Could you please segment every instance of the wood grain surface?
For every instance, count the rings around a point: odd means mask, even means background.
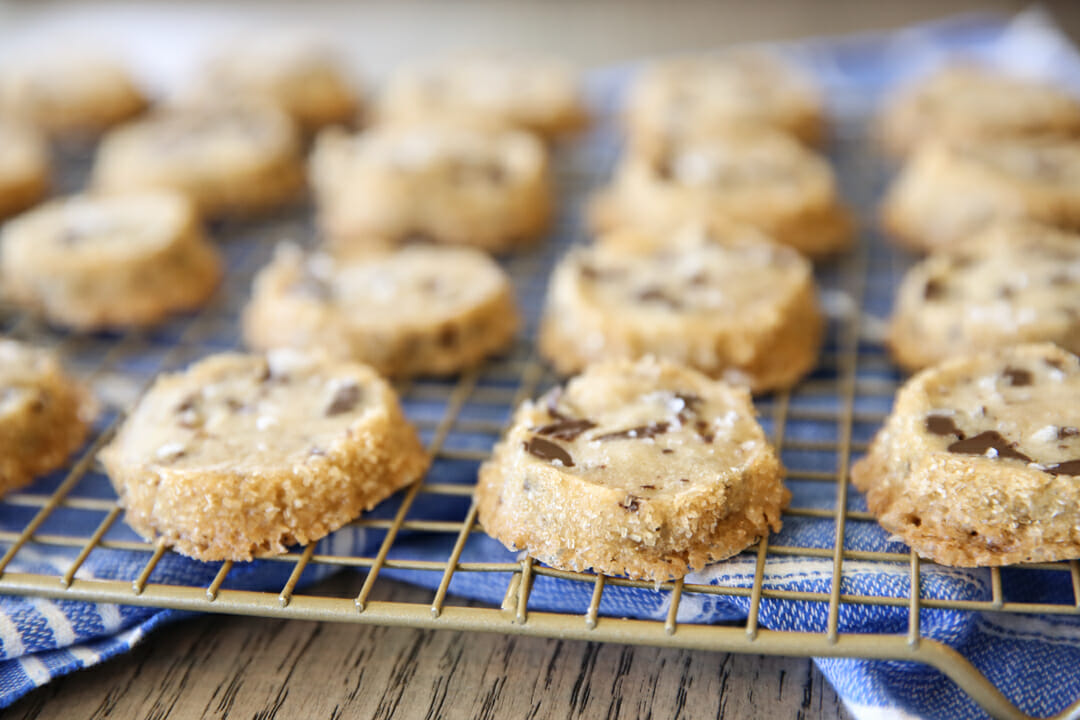
[[[847,718],[834,692],[808,659],[762,657],[504,636],[224,616],[207,616],[181,621],[154,633],[131,653],[39,688],[4,714],[16,719],[137,718],[178,720],[192,718],[577,718]],[[510,36],[523,48],[559,52],[585,66],[682,49],[707,48],[729,43],[890,28],[965,11],[1016,12],[1028,4],[1023,0],[909,0],[893,2],[775,0],[767,2],[661,2],[609,0],[556,4],[542,0],[376,1],[350,5],[233,2],[212,7],[221,17],[292,18],[308,26],[325,25],[354,40],[348,49],[376,76],[406,58],[451,47],[500,43]],[[30,32],[43,14],[61,15],[79,28],[94,18],[93,3],[7,3],[0,1],[0,31]],[[1042,3],[1075,38],[1080,25],[1080,3],[1050,0]],[[430,592],[380,580],[375,596],[385,599],[430,601]],[[326,582],[321,591],[356,594],[360,576],[346,573]],[[159,9],[176,18],[192,7],[174,4]]]

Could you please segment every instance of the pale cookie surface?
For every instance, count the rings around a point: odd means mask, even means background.
[[[480,521],[486,532],[513,549],[523,549],[536,559],[558,568],[579,571],[591,568],[599,572],[657,581],[678,578],[711,562],[733,556],[781,525],[780,513],[790,497],[781,481],[782,467],[755,418],[748,393],[677,365],[649,359],[601,363],[535,402],[526,400],[516,411],[512,426],[480,471],[477,498]]]
[[[735,51],[718,55],[674,58],[657,62],[645,68],[631,89],[625,112],[625,120],[631,144],[645,148],[654,148],[681,137],[725,131],[733,126],[771,127],[809,144],[820,143],[825,130],[824,112],[820,95],[807,78],[775,56],[755,51]]]
[[[91,405],[82,387],[65,374],[56,356],[51,352],[11,340],[0,339],[0,494],[27,485],[39,475],[62,467],[72,452],[79,448],[86,436],[92,413]]]
[[[322,254],[303,255],[297,247],[280,247],[275,259],[255,278],[253,297],[244,314],[244,336],[249,346],[260,349],[275,347],[319,348],[337,357],[354,359],[374,366],[381,374],[400,377],[422,374],[450,374],[476,365],[511,344],[520,322],[509,278],[495,262],[479,251],[468,248],[414,246],[390,253],[379,253],[338,259]]]
[[[147,100],[128,71],[115,59],[93,52],[57,50],[53,53],[17,57],[0,67],[0,113],[20,116],[35,126],[53,134],[93,134],[101,132],[142,112],[147,107]]]
[[[765,130],[742,130],[674,140],[656,151],[627,153],[617,169],[612,184],[595,198],[590,209],[591,222],[598,231],[623,227],[663,233],[691,219],[706,221],[730,219],[758,226],[778,242],[789,245],[812,257],[826,255],[848,248],[853,238],[851,217],[839,200],[834,174],[825,160],[786,136]]]
[[[296,198],[303,185],[303,171],[298,132],[292,120],[281,110],[269,104],[244,102],[236,105],[180,108],[166,110],[113,131],[106,136],[98,150],[93,173],[95,188],[109,192],[127,192],[151,189],[170,189],[189,195],[203,215],[239,215],[268,210]]]
[[[307,132],[313,132],[326,125],[337,124],[350,125],[356,118],[361,101],[357,82],[348,76],[339,60],[330,48],[311,38],[271,33],[265,36],[249,37],[222,50],[207,62],[197,83],[187,94],[186,100],[202,103],[220,102],[221,98],[232,99],[243,97],[272,102],[283,109]]]
[[[911,268],[900,285],[890,327],[889,342],[894,358],[906,368],[917,369],[957,355],[1027,342],[1051,341],[1072,352],[1080,351],[1080,235],[1025,221],[1012,221],[995,226],[976,235],[952,249],[939,251]]]
[[[922,556],[950,566],[980,566],[1080,558],[1080,365],[1076,356],[1049,344],[1030,344],[951,360],[917,374],[899,391],[892,414],[871,445],[868,455],[855,464],[852,475],[855,485],[867,495],[868,506],[884,528],[899,536]]]
[[[177,312],[195,309],[207,300],[220,282],[223,265],[217,251],[205,238],[190,202],[182,195],[165,192],[112,196],[79,195],[52,201],[9,222],[0,234],[0,277],[5,297],[41,314],[54,323],[83,330],[116,327],[152,325]]]
[[[1065,228],[1080,229],[1080,139],[1044,138],[1000,138],[977,141],[931,141],[921,146],[908,162],[887,193],[882,209],[882,224],[902,243],[916,250],[930,250],[951,245],[1002,219],[1026,218]]]
[[[762,391],[791,386],[816,364],[824,323],[818,307],[811,264],[790,248],[765,241],[755,233],[719,235],[694,225],[667,236],[666,244],[631,232],[601,239],[595,247],[573,249],[557,266],[551,278],[539,339],[541,352],[562,374],[577,372],[593,361],[654,355],[691,366],[709,374]]]
[[[23,210],[36,202],[45,195],[49,184],[49,153],[45,140],[30,125],[8,118],[0,117],[0,220]]]
[[[337,363],[291,351],[276,351],[265,356],[230,354],[210,356],[180,373],[162,375],[132,411],[113,441],[99,453],[132,527],[146,538],[161,537],[174,550],[201,560],[243,560],[285,552],[290,544],[314,542],[350,521],[422,474],[429,463],[414,429],[406,422],[392,388],[369,367],[353,363]]]
[[[886,149],[896,155],[906,154],[923,141],[932,138],[942,140],[975,140],[983,138],[1053,135],[1080,136],[1080,101],[1063,91],[1038,81],[1009,75],[976,65],[948,65],[902,89],[886,104],[881,116],[879,130]]]
[[[379,122],[394,125],[441,122],[491,128],[516,129],[551,135],[578,127],[584,121],[585,111],[575,75],[569,66],[556,59],[507,53],[486,53],[475,52],[408,66],[399,70],[389,81],[377,112]]]
[[[360,247],[420,239],[441,243],[471,245],[490,251],[507,251],[529,243],[547,227],[552,203],[547,154],[544,145],[531,134],[515,131],[485,131],[473,128],[438,126],[412,126],[404,128],[377,128],[353,137],[332,129],[320,135],[311,163],[311,180],[314,187],[320,225],[332,243],[339,248]]]

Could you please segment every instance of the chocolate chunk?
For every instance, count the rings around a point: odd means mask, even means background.
[[[186,396],[177,406],[174,412],[178,413],[183,413],[193,409],[199,396],[199,393],[193,393]]]
[[[604,441],[619,439],[638,439],[653,438],[659,435],[666,433],[670,427],[670,423],[664,421],[658,422],[601,435],[592,439]]]
[[[1057,428],[1057,439],[1062,440],[1080,435],[1080,429],[1070,426],[1062,426]]]
[[[1031,458],[1018,451],[999,433],[991,430],[982,432],[972,437],[958,440],[948,446],[948,451],[959,454],[978,455],[984,455],[986,451],[992,448],[996,451],[998,458],[1008,458],[1021,460],[1025,462],[1031,462]]]
[[[649,484],[645,484],[640,486],[641,489],[646,490],[655,490],[657,486]]]
[[[1045,471],[1053,475],[1061,475],[1080,476],[1080,459],[1075,459],[1047,467]]]
[[[456,343],[458,335],[457,329],[454,325],[446,324],[439,330],[437,341],[439,345],[445,348],[451,347]]]
[[[673,395],[683,402],[683,407],[677,414],[679,421],[684,424],[689,420],[691,415],[696,414],[698,407],[702,401],[701,397],[693,393],[684,393],[678,392]]]
[[[956,425],[954,421],[951,417],[941,415],[931,414],[926,417],[925,422],[925,426],[928,431],[937,435],[944,436],[954,435],[961,439],[966,436]]]
[[[325,411],[327,417],[344,413],[353,410],[359,402],[361,397],[361,389],[354,381],[350,381],[343,384],[338,387]]]
[[[665,448],[661,450],[662,454],[673,454],[674,450],[670,448]]]
[[[942,298],[946,293],[946,285],[943,279],[936,278],[930,278],[926,283],[924,291],[924,298],[927,300],[937,300]]]
[[[683,305],[677,298],[673,298],[660,288],[654,287],[650,287],[642,290],[636,295],[636,299],[642,302],[655,302],[665,304],[673,310],[681,309]]]
[[[558,410],[557,405],[564,392],[562,386],[557,386],[547,393],[546,398],[546,407],[548,412],[551,417],[557,420],[572,420],[574,419]]]
[[[586,419],[572,419],[564,417],[552,423],[543,426],[536,430],[537,434],[550,436],[562,440],[573,441],[584,432],[596,426],[596,423]]]
[[[1032,384],[1033,380],[1033,376],[1031,372],[1025,369],[1012,367],[1005,367],[1003,373],[1003,377],[1009,380],[1009,384],[1013,386],[1027,386]]]
[[[713,442],[715,436],[713,432],[709,431],[708,424],[703,420],[697,420],[695,423],[695,429],[700,439],[704,442],[708,444]]]
[[[561,462],[564,467],[573,467],[574,465],[572,458],[568,452],[557,444],[539,436],[533,436],[531,439],[523,444],[526,451],[535,456],[541,459],[550,461],[557,460]]]
[[[1064,363],[1062,360],[1055,358],[1044,358],[1043,360],[1046,365],[1052,368],[1061,371],[1065,370]]]
[[[623,508],[629,512],[638,512],[639,508],[639,501],[642,499],[633,495],[627,495],[621,504]]]

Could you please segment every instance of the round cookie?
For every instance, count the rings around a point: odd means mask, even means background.
[[[49,182],[49,154],[45,140],[29,126],[13,120],[0,117],[0,220],[19,212],[32,205],[47,193]]]
[[[994,226],[947,250],[938,251],[909,269],[900,285],[890,326],[889,345],[895,360],[910,371],[965,353],[988,350],[1026,342],[1051,341],[1073,352],[1080,351],[1080,236],[1027,221],[1010,221]]]
[[[141,113],[149,103],[126,69],[116,60],[99,54],[74,51],[54,51],[47,54],[21,57],[0,66],[0,113],[20,116],[33,125],[54,134],[96,134]]]
[[[818,90],[795,69],[773,55],[758,51],[738,50],[717,55],[678,57],[653,63],[644,69],[630,90],[625,111],[625,124],[631,145],[647,149],[662,148],[675,139],[729,130],[733,126],[769,127],[792,136],[807,144],[816,145],[822,141],[825,130],[823,103]]]
[[[420,240],[442,243],[470,245],[494,252],[508,251],[529,243],[546,229],[551,213],[552,201],[546,147],[532,135],[517,131],[485,131],[473,128],[441,126],[412,126],[404,128],[379,128],[351,137],[333,128],[320,135],[311,162],[311,181],[314,188],[320,226],[332,244],[342,249]]]
[[[782,134],[761,130],[741,130],[673,141],[658,151],[628,153],[620,164],[610,187],[596,196],[590,208],[590,220],[598,232],[626,226],[654,233],[664,233],[691,219],[706,221],[731,219],[759,227],[778,242],[789,245],[809,256],[820,257],[848,248],[854,236],[851,217],[838,198],[835,177],[826,161]]]
[[[161,375],[129,415],[113,441],[99,453],[132,528],[148,539],[159,537],[177,552],[202,560],[243,560],[286,552],[289,545],[312,543],[352,520],[422,474],[429,462],[414,429],[406,422],[393,389],[370,368],[354,363],[339,363],[283,349],[264,356],[231,354],[210,356],[180,373]]]
[[[516,411],[511,427],[480,470],[476,496],[480,522],[486,532],[513,549],[523,549],[542,562],[561,569],[598,572],[660,582],[702,569],[708,563],[734,555],[781,526],[781,511],[791,496],[781,482],[782,467],[756,419],[748,393],[675,364],[648,359],[599,363],[537,401],[526,401]]]
[[[897,92],[885,105],[879,121],[879,134],[887,151],[895,155],[905,155],[927,139],[976,141],[983,139],[1047,135],[1080,136],[1080,101],[1058,88],[1033,80],[1009,75],[989,68],[971,64],[953,64],[944,66],[928,77],[922,78]]]
[[[0,234],[0,277],[5,295],[14,302],[44,314],[51,322],[81,330],[152,325],[177,312],[198,308],[211,296],[222,278],[222,262],[216,249],[206,241],[190,201],[176,193],[158,192],[116,196],[80,195],[52,201],[9,222]]]
[[[1080,369],[1077,357],[1050,344],[1029,344],[955,358],[917,374],[899,390],[892,414],[871,445],[868,455],[853,466],[852,480],[867,496],[868,506],[885,529],[905,540],[920,556],[951,566],[981,566],[1080,558]]]
[[[423,374],[451,374],[473,366],[510,345],[520,324],[512,287],[504,271],[486,255],[470,248],[412,246],[394,252],[335,259],[323,254],[304,256],[296,246],[280,247],[274,261],[260,272],[254,282],[253,297],[244,314],[244,338],[249,346],[260,349],[276,347],[319,348],[334,356],[368,363],[385,376],[402,377]]]
[[[126,192],[153,189],[175,190],[191,197],[200,212],[206,216],[241,215],[272,209],[297,197],[303,185],[303,171],[298,130],[285,112],[269,104],[242,103],[228,106],[174,108],[113,131],[105,137],[98,151],[93,172],[94,187],[107,192]]]
[[[883,226],[901,243],[915,250],[927,251],[959,242],[985,227],[1004,219],[1027,218],[1066,228],[1080,228],[1080,139],[1046,138],[1001,138],[976,141],[928,141],[915,152],[887,192],[881,211]]]
[[[384,91],[377,113],[379,122],[392,125],[430,124],[435,121],[498,129],[518,129],[549,136],[577,128],[585,122],[586,114],[575,75],[569,66],[557,59],[507,53],[483,53],[475,52],[404,67],[393,75]]]
[[[824,327],[810,263],[792,249],[742,234],[718,235],[695,225],[670,235],[666,244],[625,230],[620,237],[601,238],[597,246],[573,249],[557,266],[551,279],[539,337],[540,352],[563,374],[576,373],[594,361],[653,355],[694,367],[709,375],[748,386],[755,392],[791,387],[816,364]]]
[[[0,337],[0,494],[25,486],[40,475],[62,467],[72,453],[80,447],[85,439],[92,416],[92,406],[83,388],[65,374],[54,353]]]
[[[338,124],[349,125],[355,120],[360,106],[360,97],[355,82],[347,76],[335,55],[326,47],[311,39],[284,35],[271,34],[247,38],[214,56],[207,62],[197,83],[189,94],[189,99],[198,103],[220,102],[220,98],[250,98],[274,103],[286,111],[303,130],[310,133],[328,125]]]

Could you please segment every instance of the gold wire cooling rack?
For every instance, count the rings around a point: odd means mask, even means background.
[[[1026,717],[958,652],[921,634],[920,615],[928,609],[1035,614],[1080,614],[1080,562],[1046,563],[1022,567],[1063,573],[1072,586],[1072,602],[1056,604],[1013,601],[1001,570],[990,569],[992,594],[989,600],[948,601],[920,598],[924,565],[913,552],[863,552],[845,547],[849,524],[874,523],[872,516],[849,503],[848,473],[851,456],[865,450],[866,439],[884,418],[899,380],[863,309],[886,308],[904,259],[867,229],[857,251],[818,270],[832,315],[830,336],[818,371],[794,390],[758,400],[763,421],[789,469],[789,484],[816,483],[829,490],[831,501],[824,506],[794,506],[785,511],[785,523],[803,517],[833,522],[833,541],[829,547],[781,546],[764,539],[744,553],[755,563],[751,587],[729,587],[678,581],[661,585],[549,568],[526,558],[504,562],[462,561],[468,539],[481,532],[471,498],[475,468],[502,430],[512,407],[555,380],[524,341],[508,356],[451,381],[418,380],[398,386],[404,404],[438,463],[457,463],[465,467],[466,482],[444,482],[431,474],[404,490],[393,513],[362,518],[354,525],[383,534],[375,553],[360,556],[317,552],[315,544],[269,560],[292,568],[279,591],[259,592],[224,587],[235,565],[224,562],[208,583],[188,586],[155,582],[154,573],[167,548],[122,532],[121,512],[110,490],[81,491],[97,477],[96,453],[109,439],[128,406],[159,369],[181,366],[205,353],[236,346],[236,313],[246,297],[251,277],[279,239],[312,239],[306,211],[290,212],[254,225],[219,225],[213,228],[229,258],[230,280],[204,312],[157,331],[106,336],[62,335],[11,308],[0,307],[0,331],[58,347],[70,365],[112,400],[93,440],[63,474],[2,498],[0,514],[9,530],[0,531],[0,593],[232,614],[490,632],[760,654],[901,660],[926,663],[946,674],[991,715],[1006,718]],[[563,241],[506,261],[530,314],[529,337],[552,258],[578,234],[581,201],[611,161],[569,148],[557,163],[565,208],[557,234]],[[886,172],[855,130],[841,132],[833,155],[849,198],[858,210],[870,211]],[[846,562],[902,565],[911,579],[907,596],[883,597],[843,593],[842,582]],[[799,557],[831,560],[829,592],[805,592],[765,587],[770,562]],[[759,625],[762,600],[827,604],[825,631],[773,631]],[[626,619],[601,612],[606,588],[632,587],[667,595],[668,609],[664,621]],[[586,584],[590,600],[579,615],[530,610],[530,593],[541,576]],[[731,596],[749,599],[745,622],[708,625],[678,621],[680,604],[691,597]],[[385,571],[424,572],[440,578],[429,603],[371,600],[371,592]],[[906,609],[906,630],[893,634],[844,632],[839,628],[841,607],[863,605]],[[506,579],[501,607],[456,606],[449,591],[454,576],[467,573],[490,573]],[[330,597],[297,588],[304,570],[315,567],[352,568],[367,574],[355,598]],[[79,572],[92,553],[107,550],[133,551],[146,557],[134,580],[85,577]],[[392,552],[403,534],[455,538],[444,560],[414,559]],[[18,572],[9,569],[17,554],[35,549],[70,553],[64,572]],[[459,502],[463,512],[453,520],[414,518],[409,511],[424,498]],[[64,511],[93,515],[92,531],[78,533],[54,519]],[[825,440],[794,437],[788,430],[800,423],[818,423],[835,429]],[[831,467],[800,459],[824,454],[834,459]],[[85,158],[73,159],[71,177],[85,170]],[[1057,717],[1080,716],[1079,701]]]

